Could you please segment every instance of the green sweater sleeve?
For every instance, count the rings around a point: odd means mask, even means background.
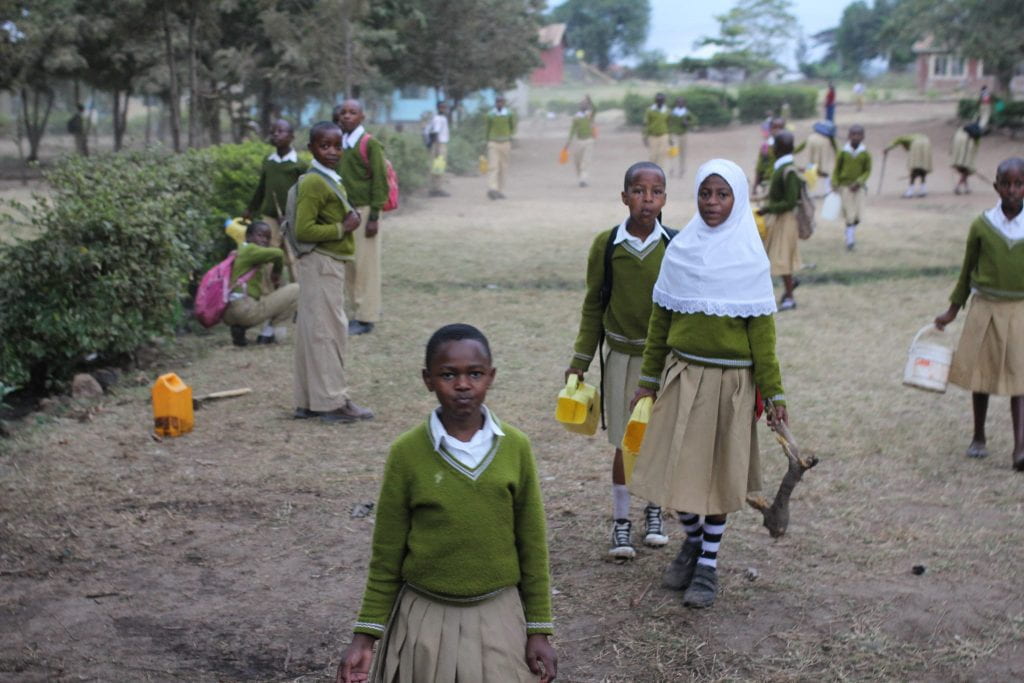
[[[951,303],[961,308],[965,306],[970,295],[971,287],[971,277],[977,268],[980,252],[980,236],[977,227],[979,221],[975,221],[970,228],[967,239],[963,263],[957,283],[950,297]]]
[[[331,242],[341,240],[346,236],[340,222],[321,222],[324,209],[337,198],[324,179],[315,174],[308,174],[301,182],[296,201],[296,237],[301,242]]]
[[[655,303],[652,308],[644,351],[639,382],[639,386],[656,391],[660,389],[660,377],[665,365],[667,355],[669,351],[667,340],[672,318],[672,311]]]
[[[583,304],[579,329],[570,366],[584,371],[588,370],[596,352],[603,324],[604,309],[600,300],[600,292],[604,279],[604,252],[610,231],[604,231],[596,237],[589,252],[586,277],[586,291]]]
[[[764,208],[768,213],[779,214],[791,211],[796,208],[800,194],[800,180],[796,172],[790,164],[774,171],[770,186],[768,200]]]
[[[523,603],[528,634],[553,634],[553,624],[551,610],[550,577],[548,551],[546,540],[546,524],[536,465],[528,440],[524,436],[525,450],[522,459],[520,486],[516,492],[514,503],[516,548],[518,552],[521,579],[519,588]]]
[[[763,398],[770,399],[779,405],[786,406],[786,399],[783,389],[781,377],[781,372],[776,353],[776,335],[774,321],[774,316],[770,315],[751,317],[747,322],[747,334],[754,366],[753,367],[755,384],[760,390]]]
[[[862,185],[866,182],[870,175],[872,168],[872,163],[870,153],[866,151],[861,155],[864,159],[862,163],[862,172],[857,178],[855,182]]]

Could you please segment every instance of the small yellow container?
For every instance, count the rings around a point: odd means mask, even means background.
[[[809,164],[804,173],[804,179],[808,189],[812,191],[816,188],[818,182],[819,176],[816,166],[813,164]]]
[[[194,422],[192,391],[175,373],[167,373],[159,377],[152,388],[152,397],[154,420],[154,432],[160,436],[177,436],[192,431]]]
[[[225,221],[225,233],[229,236],[240,246],[244,243],[246,230],[248,225],[247,221],[240,217],[236,217]]]
[[[649,397],[643,397],[636,405],[627,424],[622,443],[623,461],[626,483],[630,482],[636,459],[639,454],[648,422],[650,418],[653,405],[653,400]]]
[[[673,145],[669,147],[667,154],[671,158],[675,158],[679,156],[680,152],[680,148],[677,145]]]
[[[564,427],[570,431],[587,435],[592,435],[596,432],[599,416],[599,393],[596,387],[579,381],[578,377],[574,374],[570,374],[565,387],[559,393],[556,406],[555,417]]]
[[[487,157],[481,154],[478,159],[478,168],[480,173],[484,174],[488,173],[489,169],[489,163]]]
[[[564,164],[568,163],[570,157],[568,147],[563,147],[560,151],[558,160],[559,164]]]
[[[767,229],[765,217],[759,213],[755,209],[754,214],[754,220],[760,237],[763,241],[766,237],[767,233]]]

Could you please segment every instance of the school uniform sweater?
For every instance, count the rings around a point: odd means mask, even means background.
[[[366,144],[368,161],[364,161],[360,151],[362,135],[353,147],[344,150],[337,170],[342,177],[342,181],[351,205],[359,207],[368,206],[377,212],[387,202],[388,193],[384,149],[383,144],[372,135]]]
[[[592,120],[590,115],[581,115],[577,114],[573,118],[570,131],[570,137],[582,140],[592,139],[593,135],[593,127]]]
[[[256,214],[277,218],[284,212],[289,189],[308,168],[308,164],[299,160],[293,161],[275,161],[265,157],[262,163],[260,177],[256,190],[248,206],[249,211]]]
[[[775,351],[776,334],[773,315],[744,318],[706,315],[701,313],[681,314],[655,304],[652,311],[643,358],[639,386],[656,391],[660,389],[660,377],[670,352],[688,363],[711,367],[734,368],[752,368],[756,385],[763,397],[781,405],[786,404],[781,378],[781,373]]]
[[[1014,300],[1024,299],[1024,239],[1012,241],[992,226],[985,216],[981,214],[970,226],[961,273],[950,299],[953,304],[962,307],[966,304],[972,289],[991,299]]]
[[[863,185],[870,175],[872,162],[870,154],[867,150],[855,155],[844,149],[838,153],[832,177],[833,187],[846,186],[856,183]]]
[[[669,131],[668,125],[669,111],[667,107],[660,109],[653,105],[646,110],[644,120],[644,136],[658,136],[667,135]]]
[[[355,244],[352,234],[344,231],[341,224],[349,209],[342,202],[331,188],[330,181],[318,172],[309,172],[301,178],[296,198],[296,218],[295,234],[298,241],[317,243],[315,251],[342,261],[354,260]],[[344,187],[336,185],[342,195],[346,197]]]
[[[474,603],[508,586],[518,586],[522,598],[528,634],[551,634],[553,630],[545,520],[536,467],[528,439],[523,433],[504,422],[498,422],[505,436],[497,437],[492,451],[473,471],[435,450],[428,420],[400,436],[393,444],[386,463],[376,512],[369,572],[361,609],[353,631],[380,637],[402,585],[408,583],[411,588],[443,602]]]
[[[642,356],[652,305],[652,290],[657,279],[666,247],[663,239],[658,239],[641,253],[626,240],[615,246],[612,255],[612,289],[608,308],[602,309],[600,297],[605,271],[605,251],[609,237],[619,226],[597,234],[590,248],[586,278],[586,291],[582,309],[580,326],[570,367],[587,371],[598,349],[599,333],[604,329],[608,346],[615,351],[633,356]]]
[[[231,277],[234,282],[251,269],[259,267],[267,263],[273,263],[273,273],[281,274],[283,262],[283,252],[280,248],[264,247],[246,242],[238,249],[236,257],[233,263]],[[256,300],[260,299],[262,295],[262,287],[261,278],[257,272],[245,285],[245,290],[241,286],[233,288],[233,291],[243,293]]]
[[[509,141],[516,131],[516,118],[513,112],[506,108],[501,114],[496,110],[492,110],[487,116],[486,138],[488,141],[501,142]]]
[[[800,192],[800,180],[796,171],[790,172],[793,167],[793,163],[789,162],[774,170],[770,181],[767,202],[764,207],[767,213],[774,214],[779,214],[794,210],[799,200]]]
[[[670,112],[668,119],[668,132],[675,135],[681,135],[686,133],[691,122],[692,115],[688,112],[685,114],[680,115]]]

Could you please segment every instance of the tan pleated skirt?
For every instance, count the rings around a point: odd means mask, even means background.
[[[522,604],[517,587],[508,587],[486,601],[467,604],[441,603],[406,586],[400,594],[394,611],[378,644],[370,674],[371,683],[457,683],[468,682],[491,683],[535,683],[538,679],[529,670],[525,660],[526,626]]]
[[[629,488],[631,493],[663,507],[694,514],[710,515],[730,513],[745,507],[746,495],[761,492],[761,472],[754,417],[755,389],[752,370],[748,368],[732,369],[700,366],[683,361],[672,355],[663,375],[661,390],[655,403]]]
[[[1024,395],[1024,300],[1010,301],[991,300],[975,294],[972,298],[959,342],[952,360],[948,381],[973,392],[1013,396]]]
[[[966,169],[973,172],[975,168],[975,163],[978,147],[978,142],[972,139],[962,128],[958,128],[954,135],[952,143],[951,164],[952,166]]]
[[[834,152],[829,138],[813,131],[808,137],[807,142],[808,163],[815,165],[820,176],[822,171],[827,174],[831,174],[834,164]]]
[[[798,248],[799,234],[795,211],[790,211],[780,214],[766,214],[766,227],[765,248],[770,261],[772,276],[790,275],[797,271],[802,265]]]
[[[614,448],[620,448],[630,414],[629,405],[638,385],[643,356],[632,356],[613,350],[609,350],[605,361],[604,394],[606,423],[609,442]]]
[[[919,169],[929,173],[932,171],[932,153],[930,140],[923,135],[914,137],[910,144],[907,159],[907,170],[911,172]]]

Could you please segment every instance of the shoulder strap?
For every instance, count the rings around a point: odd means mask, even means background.
[[[606,244],[604,252],[604,262],[603,279],[600,294],[600,301],[602,306],[602,310],[606,310],[609,304],[612,290],[612,257],[616,246],[615,239],[618,225],[615,225],[610,232]]]
[[[324,179],[330,188],[342,203],[347,213],[354,210],[347,198],[333,179],[318,169],[312,167],[309,172],[314,172]]]
[[[361,156],[365,165],[369,168],[368,146],[369,140],[371,137],[370,133],[364,132],[360,139],[358,144],[360,156]]]
[[[662,239],[666,247],[667,247],[673,238],[678,234],[679,230],[666,227],[662,225],[663,233]]]

